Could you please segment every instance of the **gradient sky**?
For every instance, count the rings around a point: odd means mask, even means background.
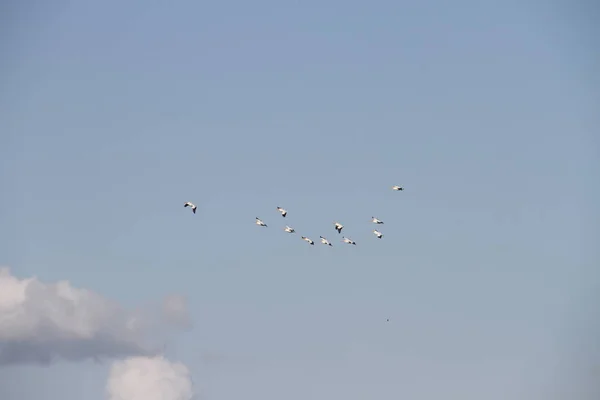
[[[581,351],[597,327],[598,249],[598,161],[599,56],[593,8],[574,2],[474,1],[251,1],[195,2],[89,1],[27,2],[1,16],[0,160],[3,172],[0,201],[0,263],[22,278],[35,275],[48,282],[64,279],[134,307],[174,292],[187,295],[195,328],[172,336],[167,347],[168,358],[188,364],[200,393],[210,400],[261,399],[519,400],[592,399],[591,377],[585,376],[590,354]],[[0,369],[2,400],[103,400],[108,364],[63,362],[47,367],[23,366]],[[339,219],[358,246],[343,245],[331,223]],[[301,234],[332,239],[333,248],[301,242]],[[382,241],[372,235],[371,215],[384,220]],[[189,199],[199,205],[196,216],[181,206]],[[298,230],[296,237],[282,232],[286,222]],[[274,210],[277,205],[290,210],[285,220]],[[405,186],[405,192],[392,192],[394,183]],[[269,227],[253,225],[258,215]]]

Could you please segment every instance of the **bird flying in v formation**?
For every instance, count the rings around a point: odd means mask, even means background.
[[[321,236],[320,237],[321,243],[327,245],[332,246],[332,245],[325,237]]]
[[[261,220],[257,217],[256,218],[256,222],[255,222],[257,225],[267,227],[267,225]]]
[[[356,243],[352,240],[348,238],[344,237],[343,237],[342,241],[349,244],[354,245],[356,245]]]
[[[301,236],[302,240],[307,241],[310,245],[314,245],[314,241],[307,237],[302,236],[302,238]]]
[[[193,213],[195,214],[196,212],[197,206],[190,202],[185,202],[184,205],[184,207],[191,207]]]
[[[337,233],[341,233],[342,229],[343,229],[343,225],[337,222],[334,222],[334,228],[339,232]]]

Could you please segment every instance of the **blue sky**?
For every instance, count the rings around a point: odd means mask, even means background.
[[[591,386],[572,367],[583,363],[577,350],[594,326],[592,293],[598,282],[598,253],[592,247],[597,234],[599,190],[593,177],[598,170],[598,60],[589,8],[557,2],[477,1],[367,2],[330,0],[294,3],[260,0],[252,2],[121,2],[112,0],[14,8],[0,43],[7,60],[1,67],[0,117],[2,177],[0,261],[20,277],[36,276],[47,282],[65,279],[132,307],[171,293],[187,295],[195,329],[172,337],[167,355],[188,365],[201,392],[209,399],[440,399],[514,399],[585,398]],[[0,372],[11,399],[103,399],[108,366],[87,363],[3,368]],[[320,234],[333,240],[334,247],[310,246],[282,230],[286,223],[316,240]],[[331,223],[339,219],[358,246],[343,246]],[[372,236],[371,215],[384,220],[382,241]],[[187,200],[199,205],[196,216],[181,206]],[[25,376],[36,385],[13,385],[18,376]],[[257,215],[270,225],[265,230],[253,224]],[[290,210],[285,220],[274,210],[277,205]],[[393,184],[404,185],[405,192],[390,191]],[[560,394],[577,386],[580,394]]]

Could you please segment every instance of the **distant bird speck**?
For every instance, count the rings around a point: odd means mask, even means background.
[[[400,191],[404,190],[404,188],[400,186],[395,185],[395,186],[392,187],[392,189],[396,191]]]
[[[191,207],[193,213],[195,214],[196,212],[197,206],[190,202],[185,202],[184,205],[184,207]]]
[[[288,226],[287,225],[284,229],[286,232],[291,233],[295,233],[295,230],[292,228]]]
[[[383,224],[384,222],[380,220],[375,217],[372,217],[372,222],[376,224]]]
[[[380,232],[376,230],[373,230],[373,232],[380,240],[383,236],[384,235]]]
[[[344,237],[343,237],[342,241],[349,244],[356,245],[356,243],[352,240],[348,238]]]
[[[267,227],[267,225],[261,220],[257,217],[256,218],[256,222],[255,222],[257,225]]]
[[[287,213],[287,210],[284,209],[280,207],[277,207],[277,210],[281,213],[282,217],[286,217]]]
[[[342,229],[343,229],[343,225],[337,222],[334,222],[334,225],[335,229],[339,232],[337,233],[341,233]]]
[[[323,244],[331,246],[333,245],[324,237],[320,236],[321,242]]]
[[[314,241],[307,237],[302,236],[302,240],[303,240],[307,241],[310,245],[314,245]]]

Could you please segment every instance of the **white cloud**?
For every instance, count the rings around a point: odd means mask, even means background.
[[[147,334],[154,329],[161,319],[176,321],[187,321],[187,313],[184,301],[168,298],[162,310],[156,309],[141,313],[125,309],[117,303],[89,290],[72,287],[67,280],[54,283],[43,283],[36,278],[20,279],[12,275],[8,268],[0,268],[0,364],[33,363],[50,363],[55,357],[73,361],[103,357],[118,358],[141,355],[148,356],[157,354],[147,346]]]
[[[108,382],[106,387],[108,400],[189,400],[193,399],[193,386],[188,368],[184,364],[171,362],[159,355],[158,357],[132,357],[114,363],[110,371]]]

